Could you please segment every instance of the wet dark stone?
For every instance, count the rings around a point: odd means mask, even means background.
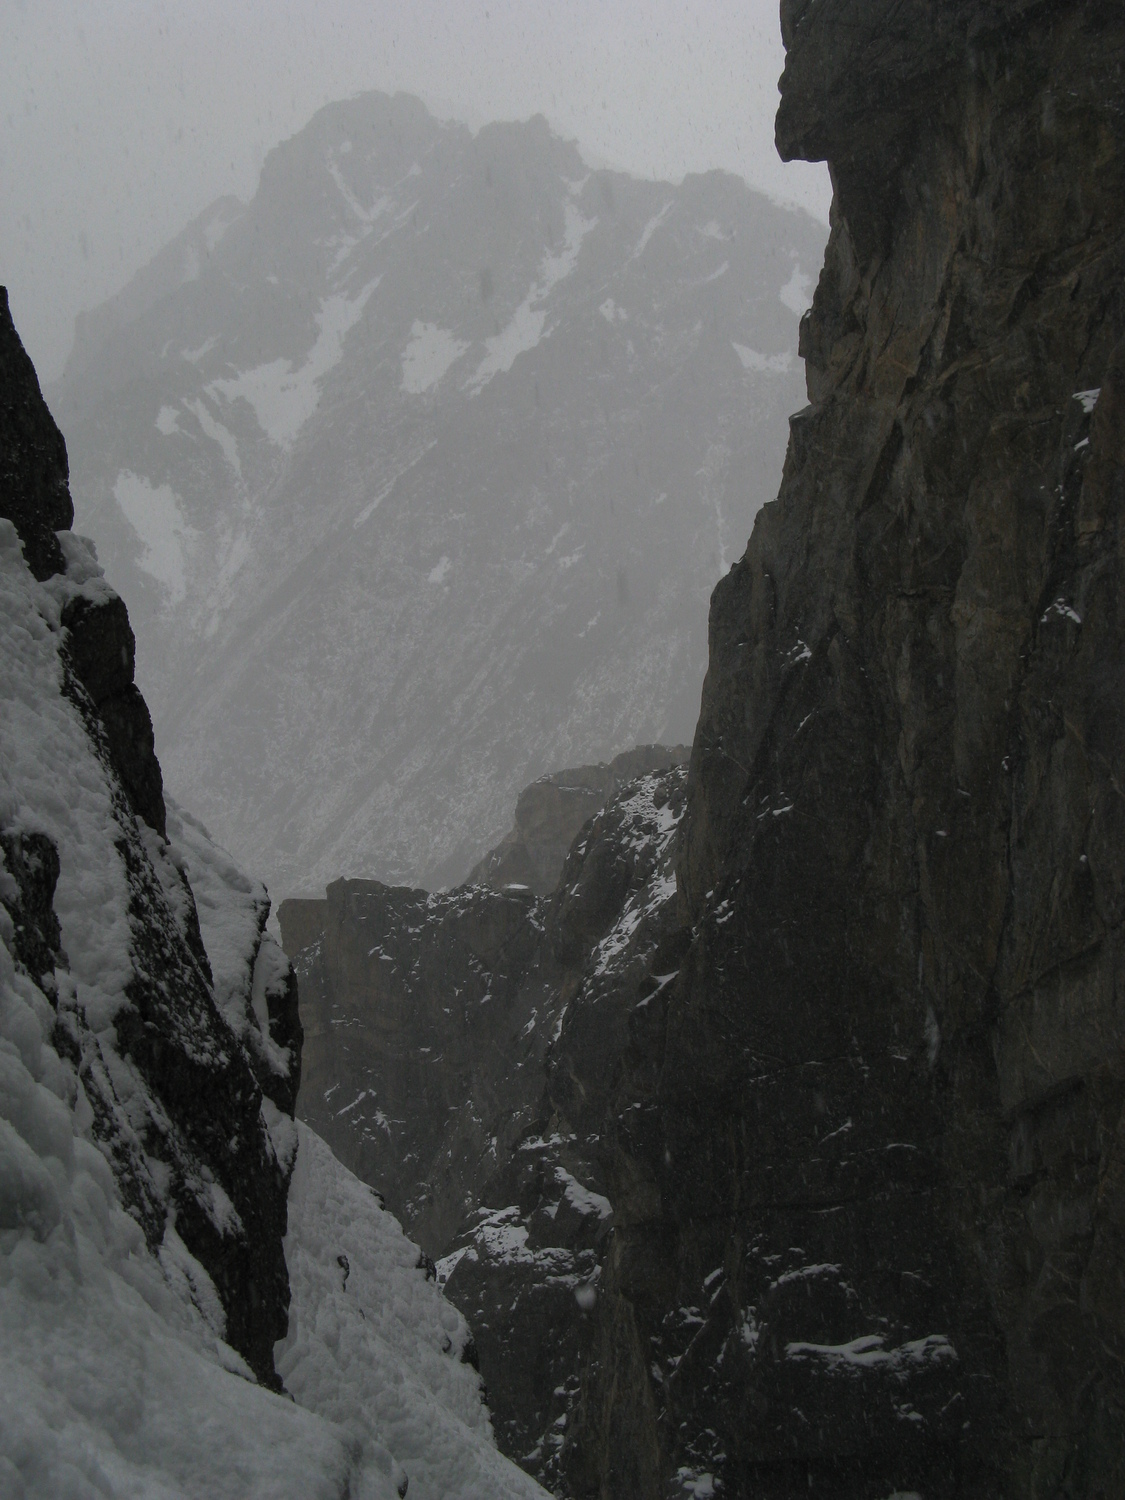
[[[19,339],[10,316],[7,289],[0,286],[0,516],[12,521],[23,542],[25,555],[35,577],[41,580],[63,569],[63,558],[55,532],[71,528],[73,509],[68,486],[68,463],[65,443],[41,395],[35,370]]]

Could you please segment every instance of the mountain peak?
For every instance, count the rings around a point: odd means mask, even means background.
[[[803,401],[792,285],[811,285],[823,231],[718,172],[674,186],[589,169],[542,117],[469,130],[438,121],[412,96],[369,94],[329,106],[269,156],[252,202],[209,209],[113,306],[89,319],[81,350],[51,396],[69,434],[79,512],[138,623],[138,659],[169,781],[285,894],[344,874],[455,883],[500,835],[519,786],[561,765],[604,760],[635,742],[686,740],[695,718],[705,663],[707,597],[715,580],[742,551],[753,515],[780,473],[785,416]]]

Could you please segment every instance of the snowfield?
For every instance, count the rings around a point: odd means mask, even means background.
[[[16,959],[20,886],[0,852],[0,1164],[0,1498],[7,1500],[143,1497],[147,1500],[393,1500],[402,1497],[533,1497],[545,1492],[496,1452],[476,1370],[462,1360],[470,1335],[397,1223],[318,1139],[264,1100],[261,1120],[280,1161],[298,1145],[285,1247],[292,1285],[289,1334],[277,1347],[277,1364],[295,1400],[265,1389],[226,1339],[225,1314],[216,1287],[178,1235],[166,1163],[148,1158],[148,1193],[168,1210],[157,1254],[126,1209],[108,1156],[94,1140],[95,1079],[87,1052],[77,1064],[54,1046],[69,1013],[82,1014],[120,1101],[119,1138],[144,1162],[142,1122],[162,1107],[118,1044],[115,1026],[135,963],[129,917],[130,891],[120,853],[122,800],[74,701],[63,693],[61,603],[79,589],[96,600],[106,589],[92,552],[64,533],[68,572],[41,584],[30,574],[12,523],[0,519],[0,832],[13,837],[47,836],[59,853],[55,898],[65,956],[52,973],[33,975]],[[241,876],[197,822],[172,807],[168,842],[138,823],[139,842],[175,910],[178,869],[191,883],[231,1049],[247,1039],[282,958],[263,933],[265,889]],[[216,1223],[234,1209],[214,1183]]]

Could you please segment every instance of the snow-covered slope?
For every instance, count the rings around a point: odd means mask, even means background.
[[[70,522],[64,446],[47,413],[0,287],[0,1496],[41,1500],[103,1496],[244,1500],[393,1500],[414,1468],[416,1495],[541,1496],[535,1484],[496,1455],[476,1371],[460,1361],[468,1335],[398,1226],[311,1135],[299,1142],[292,1116],[301,1044],[290,966],[264,929],[269,903],[263,886],[244,877],[198,822],[163,800],[144,704],[132,682],[132,632],[87,543],[59,526]],[[335,1295],[344,1250],[355,1258],[363,1306]],[[278,1364],[298,1391],[297,1404],[279,1394]]]
[[[517,792],[543,772],[607,758],[636,743],[690,739],[704,675],[708,594],[743,548],[757,507],[777,490],[789,413],[805,403],[796,329],[823,246],[822,227],[718,172],[667,185],[592,170],[539,119],[480,131],[437,123],[415,99],[370,95],[328,108],[268,158],[252,203],[216,203],[118,297],[81,323],[73,359],[50,399],[70,443],[77,511],[139,628],[139,669],[169,784],[279,896],[315,891],[340,874],[430,885],[460,878],[505,829]]]
[[[312,1133],[301,1127],[286,1246],[292,1289],[289,1336],[278,1348],[278,1365],[297,1404],[258,1386],[245,1362],[223,1340],[223,1312],[212,1282],[169,1226],[158,1256],[148,1253],[138,1224],[123,1210],[111,1170],[81,1129],[82,1086],[47,1041],[54,1020],[49,1001],[16,967],[0,942],[0,1494],[7,1500],[119,1496],[195,1500],[388,1500],[407,1493],[422,1500],[532,1500],[545,1492],[496,1452],[475,1369],[461,1359],[469,1336],[463,1318],[444,1299],[397,1223]]]
[[[408,1477],[411,1500],[531,1500],[545,1494],[533,1480],[497,1452],[475,1365],[470,1331],[462,1315],[443,1298],[431,1266],[368,1187],[343,1167],[320,1138],[299,1123],[300,1144],[290,1195],[290,1225],[286,1246],[293,1296],[288,1337],[278,1348],[278,1369],[298,1403],[338,1424],[354,1439],[366,1463],[378,1469],[385,1448]]]

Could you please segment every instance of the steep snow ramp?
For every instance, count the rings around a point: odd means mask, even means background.
[[[530,1500],[546,1495],[539,1485],[496,1451],[478,1374],[469,1361],[473,1351],[467,1323],[440,1292],[430,1265],[369,1188],[343,1167],[320,1138],[299,1123],[299,1150],[290,1193],[286,1253],[292,1292],[289,1335],[276,1349],[277,1365],[296,1401],[345,1429],[365,1457],[384,1443],[409,1477],[411,1500]]]
[[[264,1389],[222,1336],[223,1314],[213,1282],[169,1227],[158,1255],[149,1254],[137,1223],[124,1211],[108,1164],[81,1128],[89,1109],[81,1082],[48,1042],[55,1015],[45,994],[16,968],[5,941],[0,943],[0,1494],[11,1500],[82,1496],[159,1496],[163,1500],[395,1500],[409,1475],[411,1496],[532,1498],[545,1492],[495,1451],[476,1371],[462,1361],[469,1333],[396,1223],[304,1127],[290,1197],[290,1231],[286,1243],[293,1290],[289,1336],[277,1354],[298,1405]]]

